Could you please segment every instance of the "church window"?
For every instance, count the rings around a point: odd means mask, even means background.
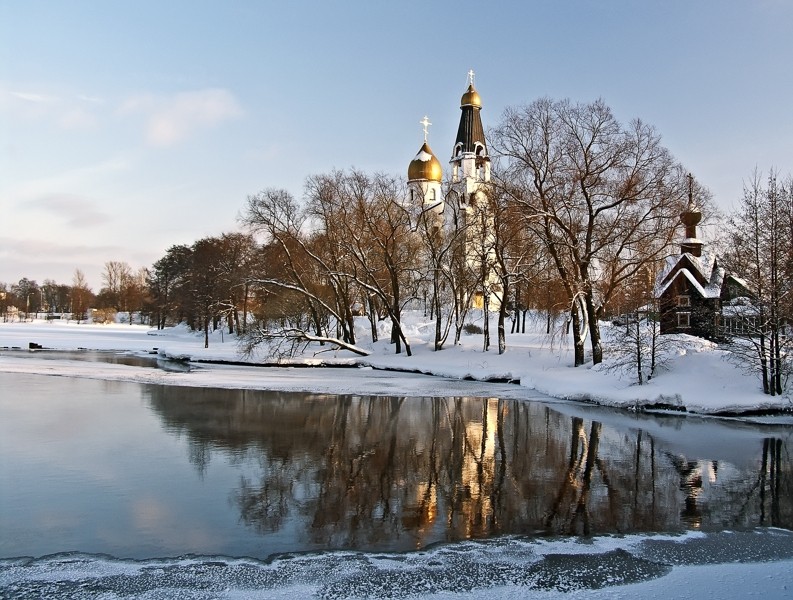
[[[687,307],[691,306],[691,300],[690,296],[686,295],[680,295],[678,296],[677,297],[677,306],[682,307]]]
[[[410,198],[410,202],[411,204],[415,203],[415,192],[413,188],[412,189],[411,187],[409,196]]]
[[[428,197],[429,195],[429,201],[434,202],[436,199],[436,193],[435,189],[430,189],[429,192]]]
[[[690,328],[690,312],[678,312],[677,315],[677,326],[680,328]]]

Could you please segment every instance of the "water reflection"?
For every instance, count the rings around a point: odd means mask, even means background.
[[[618,429],[599,421],[566,415],[545,405],[492,398],[397,398],[314,396],[252,391],[188,390],[189,399],[170,388],[151,386],[144,392],[170,431],[188,436],[191,462],[203,473],[214,451],[255,463],[256,469],[243,475],[229,497],[245,523],[263,535],[289,529],[307,546],[329,548],[406,549],[436,542],[505,534],[588,534],[670,531],[692,528],[715,530],[767,525],[793,528],[793,484],[789,439],[755,436],[747,446],[747,461],[739,465],[714,456],[686,456],[686,447],[660,440],[643,429]]]
[[[83,362],[93,362],[138,367],[154,368],[171,372],[189,372],[191,368],[190,364],[185,361],[167,359],[156,354],[145,354],[115,351],[81,350],[76,351],[66,350],[51,350],[47,349],[37,350],[5,349],[0,351],[0,357],[6,356],[15,357],[35,355],[35,359],[50,360],[75,360]]]

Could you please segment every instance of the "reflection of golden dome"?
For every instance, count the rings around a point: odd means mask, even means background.
[[[469,84],[467,91],[463,95],[461,99],[461,107],[470,105],[472,106],[481,108],[481,99],[478,93],[474,88],[473,84]]]
[[[440,163],[426,142],[425,142],[414,159],[410,163],[408,169],[408,180],[411,181],[419,180],[442,181],[442,168]]]

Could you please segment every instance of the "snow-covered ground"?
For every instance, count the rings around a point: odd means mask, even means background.
[[[285,557],[266,564],[247,559],[187,557],[169,560],[127,561],[106,557],[69,554],[33,559],[0,560],[0,595],[37,597],[48,590],[53,596],[90,597],[126,597],[129,588],[138,590],[141,597],[229,598],[348,597],[456,598],[667,598],[718,599],[760,596],[769,599],[793,597],[793,536],[784,530],[760,530],[738,534],[690,534],[666,540],[664,536],[607,536],[591,539],[524,540],[508,538],[443,546],[405,555],[338,553]],[[234,337],[214,331],[205,350],[202,336],[181,327],[159,331],[143,326],[123,324],[101,325],[38,321],[0,324],[0,372],[45,374],[179,385],[393,395],[499,395],[530,398],[541,394],[627,408],[669,404],[697,413],[741,412],[763,409],[791,410],[791,399],[763,396],[757,378],[746,375],[724,358],[728,352],[700,339],[683,338],[666,370],[644,386],[605,368],[572,367],[572,349],[541,334],[508,335],[508,353],[483,352],[481,335],[465,336],[461,345],[434,352],[428,343],[432,327],[415,318],[409,333],[414,356],[395,355],[389,343],[364,344],[373,354],[362,358],[343,351],[303,354],[293,365],[330,364],[359,366],[352,378],[349,370],[285,368],[271,369],[220,363],[263,362],[263,356],[241,357]],[[207,362],[189,373],[78,360],[53,352],[27,353],[30,342],[55,350],[87,349],[150,354]],[[487,379],[518,380],[521,384],[487,383]],[[417,371],[439,377],[427,377],[399,371]],[[775,422],[787,422],[791,417],[774,416]]]
[[[758,377],[743,372],[729,357],[729,351],[710,342],[689,336],[681,336],[665,367],[648,383],[636,385],[634,374],[608,369],[608,353],[603,365],[574,368],[570,340],[551,339],[543,333],[507,334],[507,352],[500,356],[494,347],[484,353],[481,335],[464,335],[458,347],[448,343],[442,351],[434,352],[430,340],[433,325],[414,315],[406,320],[413,356],[395,355],[392,345],[383,341],[358,343],[372,352],[364,358],[342,350],[324,350],[315,345],[300,357],[289,361],[293,365],[347,365],[424,373],[454,380],[509,381],[521,385],[508,393],[514,398],[530,390],[553,397],[633,409],[663,405],[701,414],[738,413],[767,410],[792,411],[793,405],[790,395],[773,397],[762,394]],[[205,349],[203,335],[178,326],[160,331],[145,326],[124,324],[99,325],[41,321],[0,323],[0,348],[27,349],[32,342],[51,349],[66,350],[85,349],[156,353],[164,357],[207,362],[261,363],[269,360],[263,356],[242,357],[235,338],[219,330],[211,333],[209,347]],[[84,364],[74,361],[47,361],[46,367],[7,354],[0,358],[0,372],[45,372],[58,375],[159,382],[176,385],[303,390],[333,393],[392,393],[396,384],[393,376],[360,378],[314,376],[311,372],[295,369],[285,377],[282,370],[265,370],[223,365],[187,373],[152,373],[150,369],[122,368],[116,365]],[[400,394],[426,394],[429,388],[443,394],[451,382],[405,378]],[[369,322],[360,321],[359,337],[365,340]],[[470,386],[489,396],[490,387],[481,384]],[[612,333],[612,325],[604,324],[604,335]]]
[[[345,552],[328,552],[279,556],[266,562],[245,558],[187,556],[173,559],[127,560],[98,555],[64,553],[36,558],[0,559],[0,596],[11,598],[170,598],[197,599],[275,598],[368,599],[394,598],[417,599],[487,598],[491,600],[562,599],[725,600],[761,597],[766,600],[789,599],[793,590],[792,532],[769,529],[738,533],[706,534],[605,536],[592,539],[530,539],[515,537],[441,545],[408,554]]]

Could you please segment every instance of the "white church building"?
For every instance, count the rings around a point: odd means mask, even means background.
[[[421,122],[424,127],[424,143],[408,166],[408,187],[411,201],[423,203],[424,210],[435,214],[439,224],[443,225],[446,205],[458,206],[468,225],[466,251],[469,266],[483,271],[484,288],[489,291],[488,309],[497,310],[501,301],[500,287],[490,265],[494,255],[487,231],[492,223],[492,218],[487,217],[487,211],[479,211],[487,201],[485,189],[491,178],[491,162],[489,157],[480,113],[482,106],[481,98],[474,86],[474,72],[468,71],[468,86],[460,101],[461,116],[450,162],[451,171],[445,196],[443,186],[443,170],[440,162],[432,151],[427,141],[429,121],[426,115]],[[484,308],[484,291],[477,291],[471,299],[473,307]]]

